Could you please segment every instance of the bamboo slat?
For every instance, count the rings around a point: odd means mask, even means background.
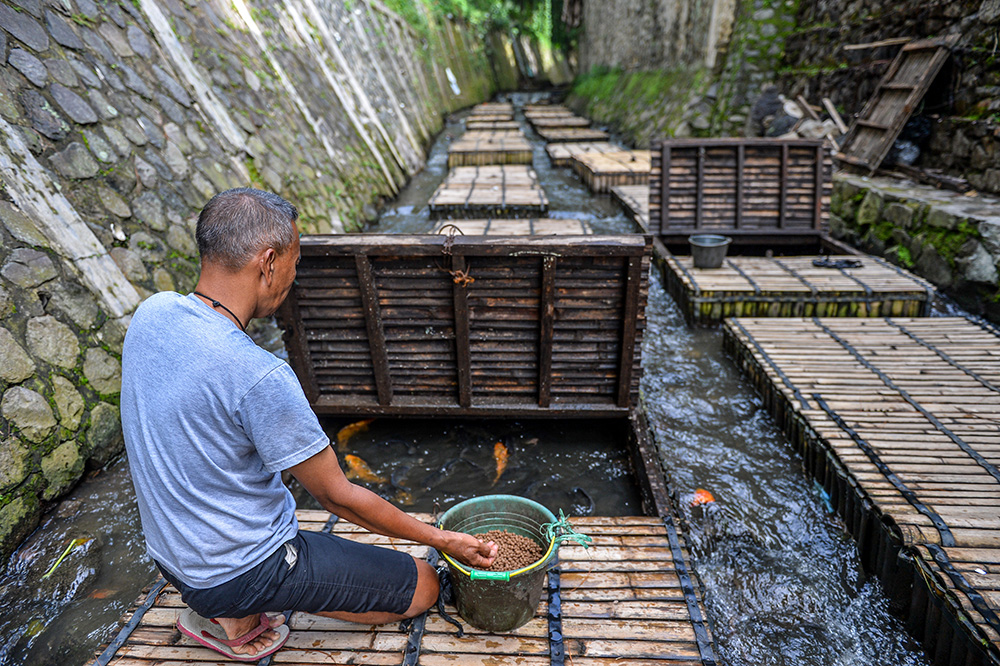
[[[609,136],[607,132],[590,128],[573,128],[557,127],[555,128],[536,128],[536,132],[547,142],[578,142],[601,141],[607,141]]]
[[[595,142],[581,142],[551,143],[546,146],[546,151],[549,156],[553,166],[572,166],[572,161],[574,156],[582,153],[591,152],[605,153],[622,151],[621,147],[606,141],[597,141]]]
[[[573,527],[595,539],[590,549],[564,547],[560,550],[562,642],[569,663],[599,666],[618,664],[704,664],[662,519],[639,517],[573,517]],[[292,632],[288,642],[273,658],[274,664],[400,664],[410,634],[394,624],[370,627],[304,613],[294,613],[289,622]],[[466,635],[457,639],[454,628],[435,611],[429,612],[419,644],[419,664],[483,664],[519,666],[526,664],[550,664],[550,640],[547,598],[544,594],[533,620],[509,634],[489,634],[462,622]],[[222,663],[216,654],[179,633],[173,625],[184,606],[177,591],[168,585],[157,597],[153,607],[142,616],[141,623],[115,654],[112,663],[145,666]],[[335,534],[407,552],[424,558],[427,548],[371,534],[340,520],[331,528]],[[330,515],[320,511],[299,511],[301,529],[318,531],[325,526]],[[696,588],[693,601],[703,615],[704,610]],[[412,514],[423,522],[432,522],[430,514]],[[458,620],[455,607],[445,609]],[[129,618],[143,598],[124,617]],[[690,572],[690,561],[683,562],[684,568]],[[687,552],[677,551],[686,561]]]
[[[649,225],[649,185],[620,185],[611,188],[612,197],[620,203],[629,217],[644,233],[648,233]]]
[[[1000,626],[997,621],[1000,562],[1000,376],[1000,332],[986,324],[961,318],[891,318],[877,319],[728,319],[724,326],[724,346],[765,397],[765,403],[803,455],[805,467],[825,485],[834,506],[857,541],[864,566],[878,574],[891,597],[902,598],[908,629],[923,642],[933,663],[996,663],[1000,655]]]
[[[447,226],[457,227],[458,232],[467,235],[517,236],[522,235],[589,235],[595,233],[588,222],[575,219],[563,219],[542,218],[538,219],[478,219],[447,221],[439,221],[435,227],[434,233],[448,232]]]
[[[476,117],[471,117],[466,120],[465,125],[467,130],[520,130],[520,125],[517,121],[511,120],[498,121],[494,120],[483,120]]]
[[[650,169],[650,151],[638,150],[620,150],[613,152],[584,152],[573,156],[571,164],[575,172],[588,186],[594,193],[608,193],[613,186],[624,185],[642,185],[648,188]]]
[[[591,123],[589,119],[574,115],[536,115],[529,117],[531,123],[536,129],[543,128],[570,128],[577,127],[582,128],[589,127]]]
[[[517,217],[521,216],[540,217],[547,211],[548,200],[540,186],[534,170],[527,166],[516,165],[463,167],[453,168],[428,202],[432,217],[438,218],[444,216],[471,218],[500,217]]]
[[[667,255],[665,259],[664,279],[668,290],[678,303],[689,322],[695,325],[711,325],[731,316],[782,317],[823,316],[851,317],[918,316],[927,313],[933,293],[932,285],[906,271],[875,257],[861,257],[862,267],[845,269],[815,267],[812,261],[818,257],[730,257],[717,269],[694,268],[691,256]],[[829,260],[856,259],[860,257],[833,256]]]

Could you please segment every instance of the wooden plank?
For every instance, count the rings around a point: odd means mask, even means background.
[[[538,381],[539,393],[538,401],[540,407],[549,407],[551,403],[553,335],[555,312],[555,284],[556,258],[549,256],[542,259],[542,285],[540,294],[539,313],[540,326],[539,335],[539,377]]]
[[[472,404],[472,391],[469,310],[467,296],[467,285],[453,279],[453,290],[455,325],[455,337],[459,406],[463,408],[470,408]],[[457,273],[465,273],[468,269],[468,265],[464,256],[452,255],[452,270]]]
[[[629,407],[632,400],[632,376],[636,344],[636,323],[638,318],[639,304],[639,294],[642,284],[642,262],[640,258],[628,258],[626,270],[627,274],[625,285],[625,304],[623,320],[622,347],[619,368],[618,392],[617,403],[619,407]]]
[[[359,254],[355,256],[359,286],[363,303],[373,370],[380,404],[385,405],[391,405],[393,392],[386,347],[385,334],[383,329],[379,303],[372,271],[371,263],[367,257]]]

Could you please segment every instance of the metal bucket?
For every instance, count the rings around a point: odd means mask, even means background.
[[[718,235],[700,234],[690,236],[689,240],[694,267],[699,268],[720,268],[726,256],[729,244],[733,242],[731,238]]]
[[[557,562],[558,539],[546,537],[545,525],[556,523],[556,518],[549,510],[536,502],[522,497],[509,495],[492,495],[464,501],[449,509],[438,522],[442,529],[477,535],[492,530],[502,530],[530,538],[541,546],[544,554],[538,561],[522,569],[508,572],[479,571],[465,566],[443,553],[450,570],[458,614],[473,626],[494,633],[507,632],[524,625],[533,617],[541,598],[546,574]]]

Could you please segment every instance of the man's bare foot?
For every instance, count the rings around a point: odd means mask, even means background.
[[[231,648],[235,653],[240,654],[256,655],[270,647],[279,636],[273,629],[285,623],[285,616],[280,614],[273,617],[268,615],[271,629],[264,632],[254,639],[243,645]],[[242,618],[216,618],[216,620],[226,633],[228,639],[232,640],[247,634],[258,626],[260,622],[259,613]]]

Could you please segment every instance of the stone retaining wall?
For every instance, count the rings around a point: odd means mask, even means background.
[[[985,197],[967,197],[953,192],[881,178],[865,178],[839,173],[835,178],[831,206],[831,234],[867,252],[883,256],[929,280],[968,311],[985,316],[992,321],[1000,321],[1000,284],[997,279],[1000,262],[1000,199]]]
[[[45,504],[72,487],[87,469],[101,466],[121,450],[118,404],[121,345],[130,314],[144,297],[159,290],[192,288],[199,265],[193,233],[197,212],[215,192],[234,186],[253,185],[278,192],[300,207],[303,232],[355,229],[423,166],[426,145],[442,125],[442,114],[487,99],[495,88],[485,50],[456,23],[429,18],[428,26],[410,26],[375,0],[0,0],[0,315],[0,555],[6,556],[37,523]]]

